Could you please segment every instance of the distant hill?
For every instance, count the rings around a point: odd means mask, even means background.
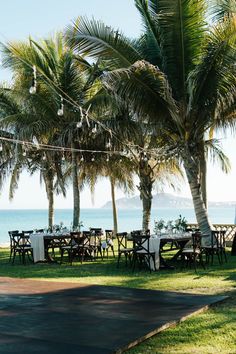
[[[176,196],[169,193],[157,193],[153,198],[152,208],[193,208],[193,204],[191,199],[186,197]],[[135,196],[130,198],[121,198],[116,200],[116,204],[118,208],[123,209],[138,209],[142,208],[142,204],[139,196]],[[209,207],[220,207],[235,206],[236,202],[209,202]],[[109,200],[102,208],[108,209],[112,208],[112,204]]]

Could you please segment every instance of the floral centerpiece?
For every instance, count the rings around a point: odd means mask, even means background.
[[[177,232],[181,232],[185,231],[188,223],[187,222],[186,218],[181,216],[180,214],[179,217],[179,218],[175,220],[175,224],[174,227]]]
[[[156,235],[161,233],[165,228],[165,221],[162,219],[158,220],[154,220],[154,232]]]
[[[179,218],[174,221],[172,220],[168,220],[166,223],[163,219],[157,220],[154,221],[154,232],[156,235],[166,230],[167,231],[172,233],[173,231],[177,232],[181,232],[185,231],[188,223],[187,222],[186,218],[179,215]]]

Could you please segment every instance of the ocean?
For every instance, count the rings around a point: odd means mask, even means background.
[[[7,244],[9,241],[8,230],[28,230],[47,227],[47,209],[43,210],[0,210],[0,245]],[[86,230],[90,227],[100,227],[104,229],[113,229],[112,211],[111,209],[81,209],[81,220],[83,224],[82,230]],[[129,231],[142,228],[142,209],[122,209],[118,211],[118,219],[119,231]],[[158,209],[153,209],[151,217],[151,230],[153,230],[154,224],[154,220],[162,218],[166,221],[171,220],[176,220],[180,214],[186,218],[189,223],[193,223],[196,222],[194,211],[193,209],[188,209],[160,208]],[[222,208],[218,207],[209,209],[209,216],[212,223],[234,224],[235,208],[232,206]],[[60,224],[62,221],[64,226],[71,227],[72,215],[72,210],[68,209],[57,209],[55,212],[55,224]]]

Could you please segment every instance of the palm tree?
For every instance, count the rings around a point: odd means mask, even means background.
[[[35,96],[33,106],[27,94],[28,88],[22,96],[22,89],[20,92],[16,90],[16,87],[11,89],[4,87],[0,92],[0,125],[10,132],[5,131],[1,136],[6,136],[11,139],[21,141],[25,141],[25,143],[8,143],[11,147],[9,150],[4,142],[1,169],[1,175],[7,174],[10,179],[10,187],[9,196],[11,200],[14,196],[14,193],[18,186],[21,171],[25,169],[31,174],[40,171],[40,180],[44,181],[47,196],[49,205],[48,212],[48,227],[52,228],[54,221],[54,192],[61,193],[65,196],[65,186],[63,178],[63,170],[60,162],[61,158],[61,153],[39,149],[34,143],[36,137],[37,143],[44,144],[50,144],[48,132],[43,135],[42,130],[38,129],[40,120],[42,122],[45,112],[42,108],[42,94],[38,105],[37,100]],[[37,115],[35,109],[38,106]]]
[[[79,53],[84,53],[94,58],[100,58],[107,67],[102,76],[103,83],[118,96],[133,106],[134,111],[141,116],[147,117],[149,124],[153,126],[156,133],[171,147],[174,154],[182,160],[192,195],[197,220],[203,232],[210,233],[211,225],[203,199],[200,176],[202,167],[199,162],[199,156],[204,156],[204,136],[218,120],[224,125],[235,111],[236,79],[235,71],[236,29],[236,20],[230,9],[220,4],[211,7],[212,21],[207,23],[208,9],[206,0],[135,0],[136,7],[140,13],[144,27],[144,33],[136,40],[130,40],[120,33],[98,21],[79,18],[67,31],[68,44]]]
[[[5,66],[13,69],[15,79],[15,83],[18,87],[18,91],[23,87],[24,100],[27,96],[34,105],[33,112],[37,111],[37,114],[32,115],[31,120],[25,128],[31,136],[37,136],[38,141],[43,137],[47,137],[51,144],[58,145],[63,145],[71,149],[71,153],[66,156],[71,159],[71,169],[73,192],[73,228],[78,227],[80,215],[80,184],[78,180],[78,155],[76,147],[76,141],[81,140],[80,131],[76,128],[76,124],[81,118],[81,111],[80,107],[86,105],[87,96],[90,97],[89,91],[96,77],[92,69],[96,70],[96,67],[87,63],[82,59],[78,60],[74,55],[72,51],[67,47],[61,34],[59,33],[53,38],[36,42],[31,39],[28,44],[22,42],[10,44],[4,47],[4,57],[3,62]],[[31,83],[33,66],[37,71],[37,92],[33,97],[29,97],[28,89]],[[52,180],[49,184],[49,174],[47,177],[47,187],[52,186]]]

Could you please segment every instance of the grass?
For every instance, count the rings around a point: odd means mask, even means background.
[[[144,270],[133,272],[122,264],[118,270],[116,266],[116,260],[109,258],[102,261],[80,263],[74,262],[73,266],[53,264],[28,264],[25,266],[18,264],[12,265],[8,263],[9,250],[5,249],[0,249],[0,276],[37,279],[51,281],[78,282],[82,283],[119,286],[159,290],[165,290],[203,294],[222,294],[230,296],[227,300],[220,304],[216,305],[203,313],[193,316],[175,327],[170,328],[147,340],[136,347],[127,351],[131,354],[168,354],[177,353],[186,354],[190,353],[209,354],[215,354],[219,353],[224,354],[236,353],[236,257],[233,257],[228,254],[228,262],[222,265],[218,265],[215,259],[215,265],[209,267],[205,270],[199,268],[196,274],[194,270],[188,269],[181,270],[177,265],[176,270],[163,270],[156,272],[150,273]]]

